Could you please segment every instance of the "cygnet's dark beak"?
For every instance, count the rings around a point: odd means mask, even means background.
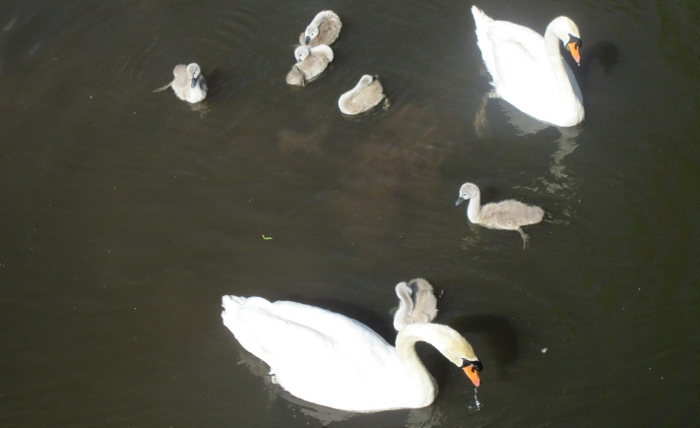
[[[379,76],[378,75],[374,75],[373,78],[374,80],[378,80]]]
[[[197,83],[197,78],[195,77],[193,77],[191,81],[191,88],[195,88],[195,87]]]
[[[311,40],[310,36],[305,36],[305,43],[307,46],[310,41]]]
[[[461,197],[459,197],[455,204],[455,206],[457,206],[461,204],[461,203],[465,201],[465,199]]]

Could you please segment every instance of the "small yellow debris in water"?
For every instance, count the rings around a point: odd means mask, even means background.
[[[263,235],[261,235],[264,240],[271,240],[274,238],[270,237],[266,237],[263,233]]]

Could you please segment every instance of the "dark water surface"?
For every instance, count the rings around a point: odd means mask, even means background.
[[[585,98],[586,121],[563,133],[552,127],[528,133],[537,124],[494,99],[480,112],[489,85],[476,44],[469,2],[443,1],[366,2],[194,1],[4,1],[0,3],[0,416],[1,427],[291,427],[331,425],[339,427],[700,426],[700,362],[698,180],[700,129],[700,3],[694,1],[498,0],[478,3],[493,18],[513,20],[541,31],[557,15],[566,14],[577,22],[584,41],[582,66],[574,69]],[[429,347],[418,347],[441,387],[436,402],[427,409],[363,415],[322,412],[290,399],[265,379],[266,368],[244,351],[220,322],[220,298],[224,293],[309,302],[362,320],[392,340],[390,309],[395,306],[394,284],[418,276],[426,277],[441,294],[437,321],[455,327],[472,342],[485,367],[477,397],[465,376]],[[485,203],[509,197],[544,206],[553,220],[528,228],[530,247],[524,251],[518,233],[489,230],[468,224],[463,206],[453,207],[460,184],[470,180],[481,186]],[[318,10],[333,8],[346,24],[334,47],[336,59],[322,77],[301,90],[288,87],[283,78],[292,65],[294,41]],[[380,75],[392,106],[353,120],[340,115],[336,99],[365,73]],[[212,88],[202,109],[196,111],[169,92],[151,93],[170,80],[173,65],[197,60]]]

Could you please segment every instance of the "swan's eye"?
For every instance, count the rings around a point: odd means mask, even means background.
[[[569,33],[570,37],[569,42],[568,41],[567,46],[572,43],[573,43],[578,47],[576,48],[581,48],[582,46],[582,40],[579,38],[570,34]]]
[[[483,366],[481,362],[477,360],[475,361],[471,361],[464,358],[463,359],[463,363],[462,368],[468,367],[472,367],[475,371],[479,372],[483,370]]]

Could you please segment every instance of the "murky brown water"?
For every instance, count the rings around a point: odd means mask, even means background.
[[[479,4],[491,17],[516,21],[542,31],[551,18],[564,13],[576,21],[584,37],[583,65],[575,70],[585,98],[586,120],[578,129],[562,135],[555,127],[524,135],[533,124],[496,99],[487,103],[485,128],[475,129],[475,120],[489,87],[475,42],[469,2],[334,2],[212,1],[69,2],[9,0],[0,4],[0,368],[0,427],[309,426],[365,427],[434,426],[700,426],[698,246],[699,78],[700,8],[694,1],[493,1]],[[269,385],[264,367],[241,348],[220,322],[220,298],[224,293],[304,301],[358,318],[392,339],[390,308],[395,307],[394,284],[420,275],[442,292],[438,321],[455,327],[471,341],[485,366],[477,398],[468,380],[428,347],[421,349],[442,390],[429,409],[362,415],[320,412]],[[545,207],[554,220],[527,229],[532,242],[525,252],[517,233],[488,230],[468,224],[463,207],[453,207],[459,187],[466,180],[481,185],[485,202],[512,197]],[[296,38],[317,11],[333,8],[345,22],[330,70],[301,91],[284,84]],[[393,105],[355,120],[342,117],[336,98],[366,73],[379,74]],[[170,79],[174,64],[197,60],[212,88],[203,110],[193,110],[169,92],[151,93]]]

